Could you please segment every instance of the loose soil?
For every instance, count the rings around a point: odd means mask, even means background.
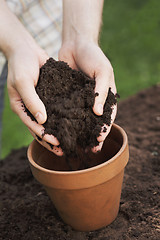
[[[115,221],[110,225],[100,230],[89,232],[76,232],[69,226],[63,223],[59,217],[54,207],[42,187],[33,177],[30,170],[26,154],[26,148],[22,148],[14,151],[4,160],[0,162],[0,240],[15,240],[13,239],[22,240],[71,240],[127,240],[131,239],[146,240],[160,240],[160,172],[160,109],[159,105],[160,101],[160,85],[143,91],[132,97],[119,103],[118,110],[118,114],[116,122],[125,129],[129,137],[130,155],[130,159],[125,171],[124,181],[120,205],[120,209],[119,214]]]
[[[80,71],[71,69],[64,61],[56,61],[51,57],[41,68],[38,83],[36,87],[36,91],[46,108],[47,114],[47,121],[43,125],[45,129],[44,134],[52,134],[59,140],[60,146],[67,157],[75,156],[79,155],[79,149],[91,148],[99,144],[97,138],[99,135],[104,124],[110,125],[111,121],[112,106],[117,103],[116,96],[109,90],[108,97],[104,106],[104,112],[102,116],[98,116],[93,113],[92,108],[93,107],[95,98],[99,94],[94,92],[95,86],[95,79],[90,78]],[[36,120],[35,119],[25,107],[25,110],[32,120]],[[51,149],[54,146],[50,145]]]

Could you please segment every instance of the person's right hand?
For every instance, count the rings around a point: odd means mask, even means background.
[[[46,110],[44,105],[37,94],[35,88],[37,84],[38,80],[40,67],[45,63],[48,58],[47,54],[34,42],[30,43],[25,42],[19,46],[12,51],[9,55],[8,60],[8,76],[7,83],[8,91],[10,102],[11,109],[18,115],[23,122],[29,129],[34,138],[40,140],[37,136],[41,138],[45,128],[41,125],[46,121],[47,117]],[[47,142],[51,143],[54,146],[52,151],[58,155],[62,155],[63,154],[61,149],[56,147],[59,143],[57,139],[54,136],[46,134],[40,142],[43,145],[51,151],[51,147]],[[27,108],[32,114],[38,122],[32,121],[31,119],[24,110],[23,102]]]

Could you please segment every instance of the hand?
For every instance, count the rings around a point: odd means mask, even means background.
[[[37,83],[39,75],[39,70],[41,66],[45,63],[48,58],[47,54],[37,45],[35,41],[30,34],[21,23],[17,17],[11,12],[5,0],[1,0],[0,15],[0,48],[6,57],[8,61],[8,77],[7,82],[11,108],[20,118],[29,129],[34,137],[40,139],[44,130],[42,124],[46,121],[47,117],[45,106],[39,98],[35,90]],[[51,151],[50,145],[45,142],[48,142],[55,146],[59,144],[58,140],[53,136],[46,134],[43,138],[43,140],[39,142]],[[28,109],[36,119],[38,123],[31,120],[29,116],[24,111],[23,106],[23,102]],[[56,154],[62,155],[62,149],[54,147],[53,150]],[[59,151],[57,154],[57,149]]]
[[[100,95],[95,98],[95,102],[93,108],[94,113],[97,115],[103,115],[103,107],[107,97],[108,93],[109,87],[111,87],[111,89],[114,94],[116,93],[116,89],[113,70],[111,64],[98,45],[92,41],[88,41],[84,39],[79,39],[75,42],[64,42],[61,48],[59,54],[59,59],[68,63],[71,68],[80,70],[92,78],[95,77],[96,84],[95,91]],[[95,152],[101,150],[104,141],[110,130],[115,118],[118,106],[114,105],[111,117],[111,125],[109,126],[104,125],[108,129],[104,134],[103,130],[103,126],[99,137],[96,139],[99,141],[99,145],[93,148],[92,151]]]
[[[46,121],[47,117],[46,110],[44,105],[38,96],[35,90],[35,86],[37,85],[39,74],[39,70],[41,66],[45,63],[48,58],[47,54],[34,42],[29,41],[25,41],[12,50],[8,56],[8,78],[7,80],[8,92],[10,100],[11,109],[15,112],[29,129],[34,138],[39,139],[44,131],[44,127],[41,125]],[[39,142],[51,151],[50,145],[45,142],[48,142],[55,146],[52,151],[59,155],[63,154],[61,149],[56,147],[59,143],[57,139],[54,136],[46,134],[44,135],[43,140],[39,141]],[[31,120],[24,110],[23,106],[22,101],[28,109],[36,119],[38,123]]]

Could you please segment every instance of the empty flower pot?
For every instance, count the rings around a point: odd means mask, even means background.
[[[33,175],[45,188],[63,221],[71,226],[76,230],[83,231],[89,231],[98,229],[108,225],[115,219],[118,213],[124,172],[124,169],[129,159],[128,142],[126,133],[122,128],[115,124],[113,124],[112,128],[104,143],[102,150],[98,153],[89,155],[93,158],[93,162],[97,162],[99,164],[84,170],[74,171],[69,171],[64,157],[59,157],[46,149],[35,140],[30,145],[28,151],[28,157]]]

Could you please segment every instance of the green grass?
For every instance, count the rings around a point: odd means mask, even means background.
[[[103,23],[100,43],[103,50],[110,60],[113,66],[115,74],[117,88],[122,100],[123,99],[134,94],[141,89],[151,86],[159,82],[160,70],[160,33],[159,28],[160,24],[159,17],[160,1],[154,0],[131,0],[133,1],[123,0],[116,1],[110,0],[105,0],[103,16]],[[32,138],[27,129],[17,116],[11,112],[7,96],[6,95],[5,104],[5,108],[3,117],[2,152],[2,157],[4,157],[13,149],[28,145],[31,142]]]
[[[126,0],[115,1],[109,0],[105,2],[103,18],[103,23],[101,44],[104,51],[111,61],[114,68],[116,78],[117,88],[122,98],[126,98],[130,95],[135,94],[139,90],[151,86],[159,81],[160,66],[160,62],[159,58],[160,54],[160,34],[159,27],[160,23],[159,18],[160,1],[154,0],[134,0],[130,1]]]
[[[19,148],[23,146],[27,146],[32,140],[33,139],[30,133],[27,128],[22,122],[16,114],[15,114],[11,111],[8,97],[7,90],[4,91],[6,91],[5,100],[5,107],[3,115],[3,122],[2,141],[2,158],[3,158],[13,149]]]

